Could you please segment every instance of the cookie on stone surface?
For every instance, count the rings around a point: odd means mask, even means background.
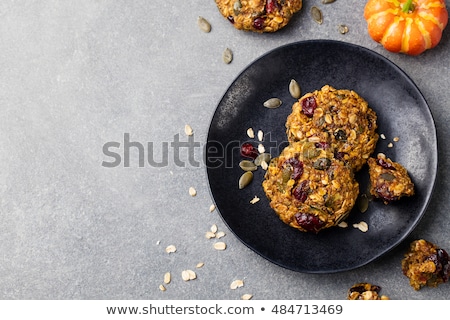
[[[305,140],[317,143],[334,152],[336,158],[344,162],[356,171],[360,170],[375,149],[379,137],[376,131],[377,127],[377,114],[369,107],[367,102],[353,90],[339,89],[326,85],[319,90],[305,94],[292,106],[292,111],[289,115],[286,122],[287,135],[290,142]]]
[[[337,225],[347,217],[354,205],[359,192],[359,185],[353,175],[353,170],[334,158],[332,154],[310,142],[295,142],[288,145],[280,154],[270,162],[262,185],[271,207],[283,222],[303,232],[317,233],[322,230]]]
[[[410,285],[416,290],[420,290],[423,286],[436,287],[440,284],[447,282],[450,274],[450,261],[448,253],[444,250],[440,248],[435,244],[423,239],[416,240],[411,243],[409,249],[401,263],[403,273],[408,279],[409,277]]]
[[[262,33],[263,32],[275,32],[286,26],[294,14],[302,9],[302,0],[215,0],[215,1],[220,12],[236,29]]]

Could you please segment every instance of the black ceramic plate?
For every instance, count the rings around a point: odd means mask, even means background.
[[[350,44],[333,41],[312,40],[290,44],[273,50],[256,60],[239,75],[227,90],[219,104],[210,124],[205,155],[210,189],[217,207],[225,223],[242,242],[257,253],[274,263],[291,270],[308,273],[330,273],[353,269],[367,264],[394,248],[411,233],[425,212],[434,186],[437,169],[437,145],[436,132],[432,115],[424,98],[412,80],[397,66],[382,56],[365,48]],[[288,86],[291,79],[296,79],[304,93],[316,90],[327,84],[339,89],[352,89],[361,95],[378,114],[379,133],[386,135],[386,140],[380,139],[375,153],[381,152],[406,167],[415,185],[416,196],[387,205],[377,201],[370,202],[369,209],[363,214],[355,207],[347,220],[349,227],[344,229],[337,227],[322,231],[316,235],[301,232],[284,224],[270,207],[261,185],[265,171],[259,168],[255,173],[253,182],[243,190],[238,190],[238,180],[243,172],[237,164],[243,159],[238,148],[245,142],[258,143],[257,139],[250,139],[245,132],[252,127],[256,133],[260,128],[265,133],[264,144],[267,152],[275,157],[286,144],[285,122],[295,100],[289,95]],[[263,108],[263,102],[273,97],[281,98],[283,105],[276,109]],[[367,168],[362,168],[357,177],[363,192],[367,187]],[[369,226],[368,232],[363,233],[351,225],[365,220]],[[261,200],[253,205],[249,202],[256,194]],[[393,137],[400,137],[399,142],[392,142]],[[393,143],[393,147],[388,147],[389,142]]]

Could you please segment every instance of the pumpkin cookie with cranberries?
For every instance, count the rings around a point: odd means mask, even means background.
[[[379,153],[376,158],[369,158],[367,162],[369,168],[370,190],[369,188],[370,194],[376,198],[381,199],[386,204],[398,200],[403,197],[414,196],[414,185],[410,178],[406,169],[400,164],[391,160],[381,153]]]
[[[354,205],[359,192],[359,184],[354,178],[352,169],[335,159],[332,154],[320,147],[316,147],[314,143],[308,142],[294,142],[289,145],[281,152],[279,156],[271,160],[262,185],[271,207],[283,222],[294,228],[304,232],[317,233],[322,230],[337,225],[347,217]]]
[[[435,244],[423,239],[412,241],[408,251],[401,262],[402,270],[403,274],[408,278],[409,278],[410,284],[415,290],[420,290],[423,286],[436,287],[440,284],[447,282],[450,275],[450,259],[448,254],[445,250],[440,248]]]
[[[289,142],[307,140],[318,144],[334,153],[335,158],[342,161],[356,171],[360,170],[375,149],[379,136],[376,132],[377,126],[377,114],[369,107],[367,102],[353,90],[337,89],[325,84],[320,90],[304,94],[298,101],[293,104],[291,113],[288,117],[286,123],[287,134]]]
[[[265,32],[275,32],[286,26],[294,14],[302,9],[302,0],[215,0],[215,1],[220,12],[236,29],[256,32],[260,33]]]

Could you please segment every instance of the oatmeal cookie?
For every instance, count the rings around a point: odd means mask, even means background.
[[[286,130],[289,142],[307,140],[320,144],[325,148],[329,148],[335,154],[335,158],[344,162],[356,171],[360,170],[374,150],[379,137],[376,132],[377,126],[377,114],[369,107],[367,102],[354,91],[342,89],[338,90],[328,85],[326,85],[319,90],[305,94],[293,105],[292,110],[286,121]]]
[[[406,196],[414,196],[414,185],[410,178],[406,169],[400,164],[391,160],[384,155],[384,154],[379,153],[376,158],[369,158],[367,162],[369,168],[370,190],[370,194],[377,198],[381,199],[386,204]]]
[[[441,249],[436,245],[423,239],[412,241],[409,249],[401,263],[403,274],[409,278],[410,284],[415,290],[418,290],[425,286],[434,287],[438,286],[440,284],[447,282],[450,272],[450,263],[449,256],[445,250]]]
[[[215,0],[220,13],[237,29],[262,33],[263,32],[274,32],[286,26],[294,14],[302,9],[302,0]]]
[[[316,147],[314,143],[308,142],[294,142],[287,146],[278,157],[271,160],[262,185],[271,207],[283,222],[304,232],[318,233],[319,231],[336,225],[347,217],[354,205],[359,192],[359,186],[353,175],[353,171],[342,163],[334,158],[332,154],[320,147]]]
[[[389,297],[384,295],[380,295],[381,287],[368,283],[359,283],[354,285],[349,289],[348,293],[347,300],[389,300]]]

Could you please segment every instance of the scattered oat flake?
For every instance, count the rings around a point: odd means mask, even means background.
[[[215,235],[217,239],[219,239],[225,236],[225,232],[221,231],[219,232]]]
[[[389,148],[392,148],[393,146],[392,142],[391,144],[390,142],[388,145]]]
[[[258,140],[261,141],[263,141],[264,135],[263,131],[261,130],[259,130],[257,136],[258,136]]]
[[[241,280],[234,280],[230,285],[230,289],[234,290],[240,287],[243,287],[244,286],[244,282]]]
[[[187,124],[186,124],[184,129],[185,133],[187,136],[191,136],[193,134],[193,130],[191,126]]]
[[[165,286],[161,284],[160,286],[159,284],[159,289],[162,291],[166,291],[166,290]]]
[[[206,232],[205,236],[207,239],[211,239],[216,237],[215,233],[210,231]]]
[[[161,242],[159,239],[156,243],[156,245],[159,245]]]
[[[189,280],[193,280],[197,278],[196,273],[192,270],[187,270],[187,271],[189,275]]]
[[[171,281],[171,274],[170,272],[166,272],[164,275],[164,282],[165,284],[169,284]]]
[[[189,281],[190,280],[190,276],[188,271],[187,270],[183,270],[181,275],[183,280],[185,281]]]
[[[260,198],[255,195],[255,197],[251,200],[250,201],[251,204],[254,204],[258,202],[259,200],[260,202]]]
[[[216,233],[218,230],[218,228],[216,224],[213,224],[210,229],[212,231],[210,232]]]
[[[249,138],[254,138],[255,136],[254,134],[254,130],[252,128],[248,128],[247,130],[247,134]]]
[[[205,265],[204,264],[203,262],[199,262],[196,266],[196,268],[201,268]]]
[[[339,227],[343,228],[347,228],[348,227],[348,223],[344,221],[343,221],[339,223],[338,226]]]
[[[165,250],[166,250],[167,253],[172,253],[176,252],[177,249],[176,248],[174,245],[171,245],[167,246]]]
[[[368,230],[368,226],[366,222],[362,221],[357,224],[353,224],[353,227],[358,229],[363,232],[367,232]]]
[[[241,300],[248,300],[252,299],[253,295],[251,294],[245,294],[241,296]]]
[[[216,208],[217,207],[213,204],[212,203],[209,209],[210,212],[213,212]]]
[[[189,189],[189,194],[194,197],[195,195],[196,197],[197,192],[195,188],[191,187]]]
[[[258,147],[258,152],[260,153],[264,153],[265,152],[265,148],[263,144],[259,144]]]
[[[227,246],[226,247],[226,243],[222,242],[218,242],[214,243],[214,248],[217,250],[221,251],[225,250]]]
[[[269,169],[268,168],[268,163],[264,160],[260,162],[262,163],[260,164],[262,169],[265,170]]]
[[[384,140],[385,138],[386,140],[386,136],[384,134],[380,134],[380,138]]]
[[[393,140],[395,142],[397,142],[401,139],[398,137],[394,137]]]

